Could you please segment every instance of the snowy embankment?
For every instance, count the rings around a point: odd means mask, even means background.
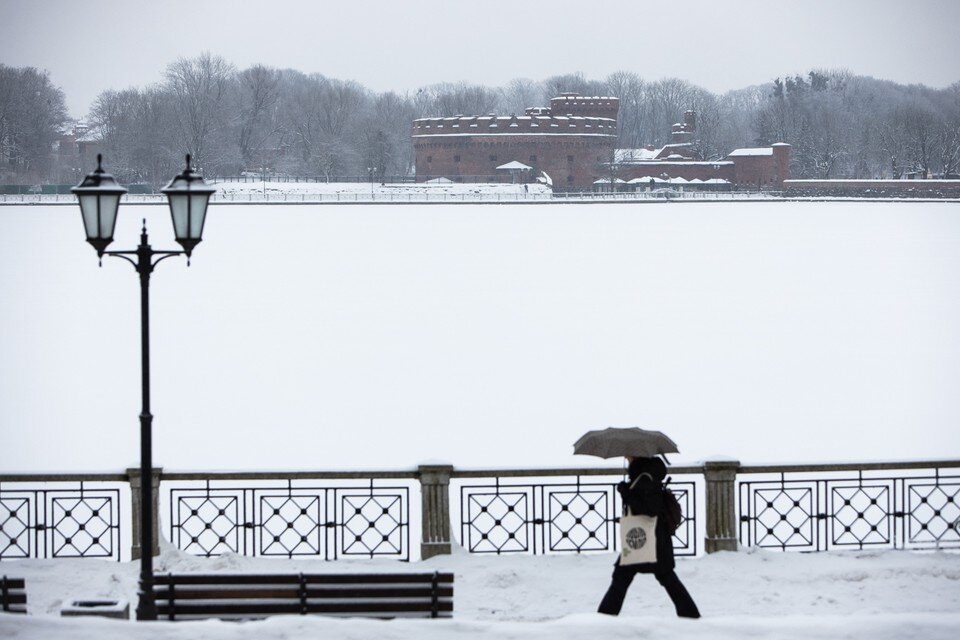
[[[475,183],[381,183],[293,182],[256,181],[246,182],[218,182],[214,180],[213,184],[217,188],[219,196],[242,195],[300,195],[349,196],[368,197],[372,194],[381,197],[415,195],[439,196],[444,194],[453,195],[511,195],[532,196],[536,195],[549,196],[552,192],[550,188],[541,184]]]
[[[468,638],[519,638],[565,640],[596,638],[699,638],[715,640],[750,638],[791,639],[863,638],[886,640],[955,638],[960,624],[960,554],[892,551],[795,554],[755,551],[717,554],[678,562],[678,573],[694,597],[704,617],[694,621],[677,619],[666,596],[650,575],[637,577],[619,619],[592,613],[608,584],[612,555],[557,556],[472,556],[460,553],[419,563],[399,564],[388,561],[341,561],[334,564],[305,560],[270,560],[228,556],[206,560],[187,556],[168,548],[157,561],[157,571],[254,572],[334,572],[451,570],[456,574],[454,619],[377,621],[332,619],[292,616],[239,624],[216,621],[148,624],[99,620],[62,619],[56,616],[66,599],[99,597],[128,598],[135,607],[137,564],[63,560],[4,563],[4,573],[26,577],[30,616],[0,615],[0,637],[42,639],[235,638],[270,640],[309,638],[363,638],[437,640]]]

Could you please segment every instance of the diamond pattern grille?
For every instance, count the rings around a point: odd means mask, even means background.
[[[29,532],[31,519],[30,512],[30,503],[27,498],[12,498],[0,499],[0,558],[4,559],[17,558],[29,558],[31,549]]]
[[[405,487],[296,487],[289,483],[285,489],[274,487],[233,487],[175,488],[170,490],[171,538],[178,548],[197,555],[214,556],[227,552],[256,556],[337,558],[342,556],[391,557],[409,560],[409,490]]]
[[[923,484],[911,484],[908,491],[908,498],[910,510],[909,527],[909,539],[911,543],[944,544],[960,542],[960,482],[957,483]]]
[[[889,487],[884,486],[833,487],[832,494],[833,545],[887,545],[891,542],[890,523],[891,508]]]
[[[461,486],[461,540],[470,553],[539,553],[602,551],[614,551],[619,545],[618,535],[620,500],[614,483],[534,484],[501,485],[497,484]],[[685,519],[673,538],[676,555],[696,555],[695,482],[670,483],[671,489],[680,502]]]
[[[120,560],[119,540],[120,502],[118,489],[87,489],[82,482],[78,489],[0,489],[0,560],[23,558],[107,558]]]
[[[856,478],[785,478],[774,481],[739,481],[740,507],[740,543],[746,546],[813,551],[852,547],[862,549],[872,547],[901,548],[960,547],[960,481],[954,476],[941,478],[938,470],[935,477],[862,477],[861,471]]]
[[[53,533],[53,557],[109,557],[113,555],[111,530],[114,526],[110,499],[106,497],[72,498],[56,498],[52,498]]]

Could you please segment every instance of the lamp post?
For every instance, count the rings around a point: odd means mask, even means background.
[[[370,184],[371,196],[372,201],[374,197],[374,177],[375,167],[368,167],[368,176]]]
[[[106,247],[112,243],[120,198],[127,190],[102,168],[102,155],[97,155],[97,169],[71,190],[78,198],[88,242],[96,249],[99,259],[105,255],[124,259],[132,265],[139,275],[141,290],[142,409],[140,415],[140,437],[141,507],[140,538],[141,560],[138,603],[136,614],[137,620],[156,620],[157,614],[153,585],[153,535],[152,416],[150,410],[149,301],[149,279],[156,265],[169,257],[186,255],[188,263],[193,250],[201,240],[208,203],[215,190],[204,182],[201,175],[191,168],[190,155],[186,155],[186,168],[161,190],[167,196],[176,240],[182,247],[183,251],[156,251],[149,245],[145,219],[141,232],[140,243],[136,250],[106,251]]]

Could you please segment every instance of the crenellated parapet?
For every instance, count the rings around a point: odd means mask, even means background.
[[[607,96],[583,96],[576,93],[562,93],[551,100],[550,111],[555,115],[563,115],[607,118],[616,120],[619,112],[619,98]]]
[[[415,120],[412,127],[412,136],[416,138],[430,136],[477,135],[517,135],[521,134],[550,135],[595,135],[615,138],[617,134],[617,123],[615,119],[598,117],[552,115],[492,116],[462,116],[423,118]]]

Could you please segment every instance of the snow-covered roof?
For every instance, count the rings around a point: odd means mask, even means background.
[[[518,161],[512,161],[496,167],[497,170],[532,170],[532,167],[522,163]]]
[[[593,184],[607,184],[612,181],[608,178],[601,178],[593,182]],[[614,178],[613,183],[625,184],[627,182],[619,178]]]
[[[671,154],[666,157],[666,159],[671,160],[682,159],[686,156],[683,156],[679,154]]]
[[[615,162],[632,162],[653,160],[660,150],[653,150],[642,148],[635,149],[615,149]]]
[[[612,96],[585,96],[577,94],[571,94],[565,95],[562,94],[552,99],[577,100],[583,99],[586,100],[617,100],[620,99]]]
[[[761,156],[769,156],[773,154],[773,150],[772,147],[762,147],[758,148],[746,148],[736,149],[729,153],[727,157]]]
[[[633,184],[644,183],[648,184],[652,181],[655,183],[665,183],[669,181],[658,177],[638,177],[640,178],[635,178],[628,181],[628,184]]]

